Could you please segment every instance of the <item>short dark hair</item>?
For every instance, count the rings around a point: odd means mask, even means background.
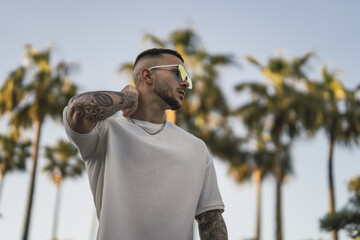
[[[176,51],[171,49],[159,48],[153,48],[144,51],[138,55],[136,59],[134,64],[134,68],[140,59],[148,57],[157,57],[162,55],[163,54],[170,54],[175,56],[181,60],[184,64],[184,61],[181,55]]]

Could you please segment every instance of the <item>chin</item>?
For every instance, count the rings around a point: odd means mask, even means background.
[[[171,110],[176,110],[180,109],[182,105],[182,101],[174,95],[169,93],[170,92],[162,91],[156,91],[155,93],[168,105]]]
[[[171,110],[176,110],[180,109],[182,105],[181,101],[180,101],[176,99],[171,99],[173,100],[168,102],[169,105]]]
[[[177,105],[175,106],[171,106],[170,109],[173,110],[177,110],[181,108],[181,105]]]

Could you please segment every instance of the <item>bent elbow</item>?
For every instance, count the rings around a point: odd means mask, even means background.
[[[91,122],[85,118],[85,115],[83,110],[79,104],[75,104],[70,100],[66,115],[67,119],[67,121],[71,129],[78,133],[84,134],[89,132],[93,129],[96,124],[96,123]]]

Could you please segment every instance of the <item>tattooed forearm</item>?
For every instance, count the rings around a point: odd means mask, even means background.
[[[224,220],[221,214],[223,210],[211,210],[213,211],[208,211],[203,213],[199,215],[194,218],[198,221],[199,233],[201,240],[211,240],[209,239],[218,240],[226,240],[228,239],[227,230]]]
[[[80,117],[88,120],[91,122],[95,123],[98,121],[104,120],[120,110],[131,108],[135,103],[137,99],[136,93],[132,92],[123,92],[100,91],[98,92],[90,92],[81,94],[74,97],[70,100],[69,105],[78,113]]]

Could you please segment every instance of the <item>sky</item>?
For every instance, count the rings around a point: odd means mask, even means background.
[[[241,103],[241,97],[233,91],[234,85],[243,81],[263,79],[256,68],[245,62],[245,56],[251,55],[263,62],[279,53],[288,58],[298,56],[312,50],[317,54],[312,60],[308,71],[311,78],[320,78],[320,68],[325,65],[333,69],[341,69],[340,77],[347,88],[352,88],[360,83],[360,69],[357,64],[360,51],[360,2],[356,1],[311,0],[297,1],[274,0],[244,1],[193,1],[185,0],[180,2],[159,0],[147,1],[79,1],[23,0],[15,1],[3,0],[0,4],[0,86],[10,72],[21,64],[25,44],[30,44],[40,50],[53,46],[52,64],[60,61],[73,62],[79,64],[79,70],[72,75],[73,82],[80,86],[80,91],[101,90],[121,90],[127,83],[127,79],[118,75],[115,70],[123,63],[133,61],[138,53],[152,46],[141,41],[143,34],[150,33],[163,38],[176,29],[193,28],[200,37],[202,46],[212,53],[232,54],[239,65],[221,69],[220,80],[229,102],[234,107]],[[283,234],[285,240],[306,240],[331,239],[330,234],[319,229],[319,219],[326,214],[328,207],[327,176],[327,160],[328,144],[325,132],[320,132],[313,138],[302,138],[295,142],[292,151],[294,173],[283,186]],[[255,190],[252,183],[238,184],[228,176],[228,165],[220,159],[214,159],[219,185],[225,205],[224,215],[230,240],[251,239],[255,232]],[[96,223],[93,204],[87,177],[83,175],[80,179],[66,180],[63,184],[58,234],[60,240],[71,240],[94,239]],[[19,240],[23,229],[28,186],[30,175],[26,173],[9,173],[4,180],[4,187],[0,201],[0,240]],[[55,199],[55,186],[41,170],[45,160],[40,156],[30,233],[30,240],[50,240]],[[353,177],[360,175],[360,147],[347,148],[337,145],[334,154],[336,204],[337,210],[345,205],[349,197],[347,182]],[[275,180],[270,177],[263,183],[262,216],[262,240],[275,239]],[[51,145],[58,139],[66,139],[62,124],[49,121],[45,123],[41,137],[41,146]],[[4,120],[0,122],[0,133],[4,133],[6,128]],[[341,232],[342,239],[347,239],[346,234]]]

